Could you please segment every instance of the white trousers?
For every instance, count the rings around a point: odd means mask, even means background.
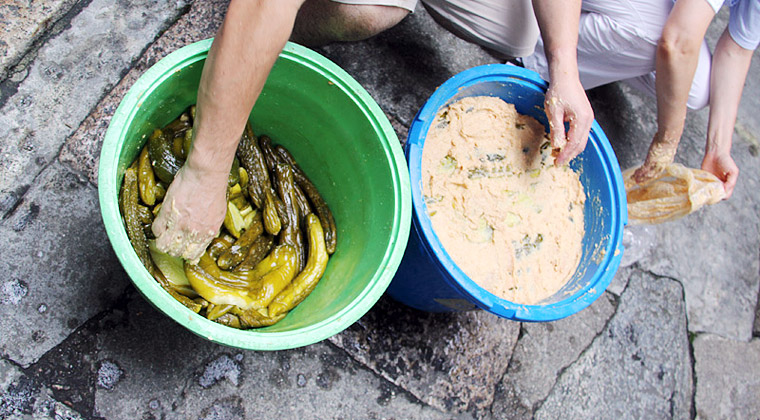
[[[538,26],[533,12],[531,0],[421,0],[430,14],[444,27],[461,38],[478,44],[494,51],[505,57],[523,57],[533,53],[539,34]],[[395,6],[413,11],[419,0],[332,0],[339,3],[354,4]]]
[[[624,81],[633,87],[653,95],[655,94],[655,60],[658,41],[667,18],[673,5],[673,0],[583,0],[579,28],[578,48],[577,52],[580,78],[585,90],[616,81]],[[688,101],[689,108],[698,109],[705,107],[709,102],[711,52],[704,40],[700,52],[698,65],[692,84]],[[534,54],[522,59],[525,67],[538,72],[543,78],[548,79],[548,65],[540,38]]]
[[[673,0],[583,0],[579,26],[578,48],[577,52],[580,78],[584,88],[589,89],[616,81],[624,81],[637,89],[655,95],[655,61],[657,44],[666,20],[673,6]],[[548,79],[548,66],[530,0],[421,0],[432,15],[448,29],[463,38],[510,57],[522,57],[525,67],[538,72],[544,79]],[[698,65],[692,84],[688,102],[689,108],[698,109],[707,105],[709,101],[711,54],[706,42],[702,43]],[[332,0],[342,3],[388,5],[414,10],[418,0]]]

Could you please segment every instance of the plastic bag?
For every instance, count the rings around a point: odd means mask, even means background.
[[[672,163],[657,177],[645,184],[637,184],[632,178],[636,168],[630,168],[623,172],[623,179],[627,195],[629,223],[634,224],[656,224],[676,220],[697,210],[706,204],[714,204],[725,198],[725,191],[722,182],[712,173],[699,169],[687,168],[680,164]]]

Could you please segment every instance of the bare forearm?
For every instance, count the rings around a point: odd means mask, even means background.
[[[533,0],[534,9],[541,32],[549,68],[550,78],[552,82],[564,80],[578,80],[577,53],[578,28],[582,3],[578,0],[567,1],[547,0]]]
[[[233,0],[230,4],[223,24],[216,36],[205,64],[198,94],[198,113],[196,117],[195,136],[192,151],[188,158],[188,164],[206,172],[217,171],[225,173],[229,170],[239,139],[251,110],[262,89],[271,68],[290,35],[296,15],[302,1],[268,0]]]
[[[706,154],[729,154],[732,142],[732,137],[744,84],[752,58],[753,51],[742,48],[734,41],[726,29],[717,44],[714,53],[711,74],[710,94],[711,99],[706,150]]]

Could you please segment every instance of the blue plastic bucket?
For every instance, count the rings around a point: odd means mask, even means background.
[[[442,246],[432,227],[421,191],[421,157],[428,130],[439,109],[465,97],[478,96],[494,96],[514,104],[518,112],[531,116],[543,124],[548,132],[548,123],[543,106],[548,84],[535,72],[511,65],[494,64],[471,68],[454,76],[438,88],[418,113],[409,130],[405,152],[410,172],[413,206],[412,230],[402,263],[387,292],[392,298],[416,309],[433,312],[448,312],[480,308],[501,317],[521,321],[551,321],[569,316],[588,306],[605,291],[619,266],[623,251],[622,241],[623,229],[627,221],[627,207],[624,187],[619,164],[606,136],[595,120],[585,150],[569,164],[578,173],[586,193],[585,216],[586,229],[579,266],[567,284],[553,295],[534,305],[519,304],[502,299],[482,288],[461,271]]]

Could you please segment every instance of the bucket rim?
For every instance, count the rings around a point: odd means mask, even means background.
[[[338,65],[315,51],[291,42],[286,44],[278,59],[292,61],[319,73],[353,100],[373,126],[385,152],[394,191],[395,216],[390,226],[391,236],[384,254],[372,278],[357,296],[342,309],[324,320],[306,327],[299,327],[289,331],[267,331],[263,329],[239,330],[216,323],[190,311],[161,288],[142,264],[132,248],[125,231],[118,206],[118,193],[123,175],[118,175],[119,159],[124,147],[123,138],[131,125],[142,103],[142,98],[147,97],[172,74],[207,57],[213,37],[183,47],[167,55],[147,70],[130,88],[120,103],[109,123],[101,150],[98,177],[98,193],[102,219],[111,245],[130,279],[147,301],[169,317],[198,336],[232,347],[251,350],[280,350],[296,348],[316,343],[339,333],[363,316],[379,299],[388,287],[403,257],[411,227],[411,197],[409,175],[401,146],[395,131],[379,105],[357,81]]]
[[[607,189],[615,208],[610,210],[611,217],[609,237],[606,248],[600,251],[605,256],[588,284],[560,301],[546,305],[536,304],[519,304],[499,297],[479,286],[460,269],[443,247],[432,227],[421,192],[421,155],[425,138],[433,119],[440,108],[450,104],[459,92],[473,85],[486,82],[511,82],[545,94],[549,84],[534,71],[508,64],[488,64],[470,68],[453,76],[440,86],[417,113],[409,130],[405,150],[410,173],[413,203],[413,234],[417,234],[423,249],[442,273],[449,273],[444,278],[448,284],[475,305],[498,316],[519,321],[552,321],[572,315],[593,303],[607,288],[619,266],[624,249],[622,243],[623,228],[627,223],[627,202],[619,163],[606,135],[596,120],[592,123],[587,146],[595,148],[608,180]]]

